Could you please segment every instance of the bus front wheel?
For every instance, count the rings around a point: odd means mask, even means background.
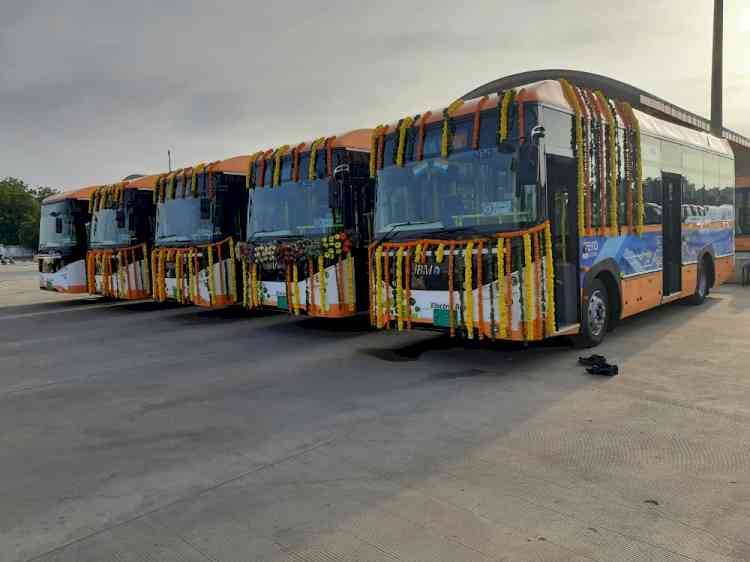
[[[577,339],[578,346],[587,348],[599,345],[603,340],[607,332],[609,319],[609,299],[606,287],[600,279],[594,279],[591,283],[586,292],[586,296],[581,313],[581,327],[580,334]]]
[[[703,303],[710,290],[710,276],[712,264],[709,257],[705,256],[701,261],[698,268],[695,293],[689,298],[690,304],[699,305]]]

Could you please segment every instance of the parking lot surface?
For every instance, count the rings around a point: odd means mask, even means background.
[[[597,350],[619,365],[621,374],[612,378],[590,376],[576,364],[577,352],[562,341],[525,350],[495,345],[469,346],[433,333],[375,333],[362,322],[338,323],[229,310],[210,311],[145,302],[123,304],[38,292],[32,266],[14,266],[16,273],[0,268],[0,561],[122,561],[344,561],[734,561],[750,559],[750,290],[726,285],[699,308],[675,303],[624,322]]]

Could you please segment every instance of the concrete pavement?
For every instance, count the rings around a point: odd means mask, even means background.
[[[22,304],[7,295],[29,280],[23,274],[10,281],[0,272],[5,307],[0,307],[0,560],[137,560],[254,561],[258,560],[565,561],[727,561],[750,560],[750,360],[746,331],[750,323],[750,290],[725,286],[701,307],[673,304],[624,322],[597,351],[618,362],[622,375],[611,379],[591,377],[575,364],[578,353],[560,342],[523,351],[499,346],[474,349],[432,333],[374,333],[361,323],[336,324],[269,313],[249,315],[236,311],[211,311],[146,303],[112,305],[84,299],[63,300],[42,292],[45,302]]]

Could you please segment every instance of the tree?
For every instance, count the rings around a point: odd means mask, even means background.
[[[36,251],[38,247],[39,226],[41,203],[43,199],[56,192],[48,187],[42,187],[32,188],[20,179],[8,177],[0,181],[0,244],[19,245],[30,248]]]

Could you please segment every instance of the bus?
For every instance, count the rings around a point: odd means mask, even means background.
[[[287,310],[290,314],[342,319],[368,309],[367,247],[373,235],[374,193],[369,167],[371,129],[360,129],[337,136],[325,137],[293,147],[285,146],[251,156],[247,176],[249,192],[247,223],[247,244],[242,246],[244,291],[243,304],[249,309],[264,307]]]
[[[241,280],[237,274],[238,261],[235,250],[235,243],[243,239],[247,201],[244,176],[247,169],[247,157],[242,156],[230,159],[178,170],[159,177],[152,195],[157,208],[155,246],[151,256],[152,294],[156,301],[176,301],[183,304],[191,303],[206,308],[222,307],[238,303]]]
[[[111,185],[101,187],[91,193],[89,200],[89,211],[92,217],[87,258],[87,281],[89,293],[118,299],[129,300],[151,298],[151,280],[149,254],[154,241],[155,221],[155,207],[152,194],[159,175],[149,175]]]
[[[662,118],[562,78],[539,80],[456,101],[448,107],[375,128],[370,152],[376,181],[375,240],[369,250],[372,324],[379,329],[409,329],[416,325],[437,328],[472,339],[532,341],[559,335],[574,335],[582,346],[597,346],[620,319],[683,297],[700,304],[711,289],[732,277],[734,266],[734,154],[725,140]]]
[[[86,274],[87,233],[91,217],[88,207],[89,196],[100,186],[92,186],[49,196],[42,202],[40,219],[39,248],[37,255],[40,289],[69,293],[86,293],[88,288]]]

